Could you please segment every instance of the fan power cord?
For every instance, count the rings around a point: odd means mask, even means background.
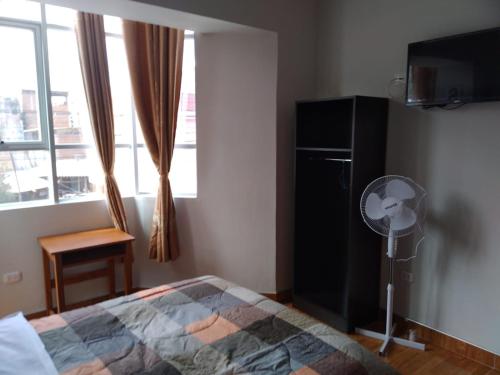
[[[408,258],[404,258],[396,259],[397,262],[407,262],[411,260],[416,258],[418,256],[418,252],[420,244],[422,243],[425,238],[425,236],[422,236],[422,237],[418,242],[416,246],[415,253],[414,255]]]

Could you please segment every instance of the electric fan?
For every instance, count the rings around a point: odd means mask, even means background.
[[[411,179],[403,176],[390,175],[376,179],[367,186],[361,197],[360,207],[362,216],[366,224],[377,233],[388,238],[387,244],[387,255],[389,259],[389,280],[387,288],[387,301],[386,332],[383,334],[363,329],[356,329],[357,333],[384,341],[379,351],[379,355],[384,355],[389,343],[393,341],[398,344],[425,351],[425,345],[420,343],[395,337],[392,336],[395,328],[392,323],[393,311],[394,282],[393,278],[395,257],[397,250],[397,242],[398,238],[409,235],[417,231],[423,233],[423,222],[425,218],[425,208],[426,194],[425,190]],[[404,260],[408,260],[417,256],[415,255]]]

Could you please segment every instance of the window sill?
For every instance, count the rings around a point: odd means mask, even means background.
[[[64,200],[57,203],[47,200],[32,201],[15,203],[8,203],[0,205],[0,212],[4,211],[21,210],[29,209],[34,208],[39,208],[55,206],[62,206],[74,204],[88,203],[95,202],[104,201],[104,197],[97,197],[94,196],[90,197],[81,197],[69,200]]]
[[[22,210],[26,209],[47,207],[54,206],[63,206],[75,204],[82,204],[96,202],[101,202],[106,201],[104,197],[89,196],[85,197],[79,197],[79,198],[63,200],[57,203],[46,200],[30,201],[26,202],[10,203],[0,204],[0,212],[5,212],[15,210]],[[156,194],[150,193],[139,193],[141,194],[124,196],[123,195],[122,200],[147,198],[148,199],[156,199]],[[195,199],[198,197],[195,195],[187,195],[178,195],[174,196],[174,200],[185,199]]]
[[[49,201],[50,200],[40,200],[36,201],[23,202],[11,203],[5,203],[1,205],[0,206],[0,211],[8,211],[22,209],[32,208],[43,207],[47,206],[54,205],[54,203]]]
[[[197,194],[178,194],[173,196],[174,200],[181,199],[195,199],[197,198]],[[157,194],[155,193],[140,193],[134,196],[130,196],[130,197],[139,198],[154,198],[154,200],[157,196]]]

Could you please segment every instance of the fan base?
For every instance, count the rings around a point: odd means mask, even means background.
[[[360,328],[356,328],[355,331],[358,334],[368,337],[376,339],[383,340],[383,343],[379,350],[379,355],[384,356],[386,355],[388,346],[391,342],[411,348],[419,350],[425,351],[425,344],[396,337],[393,337],[392,334],[387,337],[388,335],[377,332]],[[395,326],[394,324],[392,331],[394,331]]]

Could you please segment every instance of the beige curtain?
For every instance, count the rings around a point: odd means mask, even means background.
[[[127,232],[128,230],[125,212],[119,190],[113,173],[115,148],[113,111],[108,66],[103,17],[99,15],[79,12],[77,18],[77,36],[81,67],[87,101],[95,143],[105,176],[105,186],[109,210],[115,227]]]
[[[150,242],[149,257],[160,262],[165,262],[176,259],[179,255],[179,251],[174,203],[168,176],[174,148],[181,83],[184,35],[184,31],[160,26],[131,21],[124,21],[124,37],[135,103],[145,142],[159,174],[159,184]]]

